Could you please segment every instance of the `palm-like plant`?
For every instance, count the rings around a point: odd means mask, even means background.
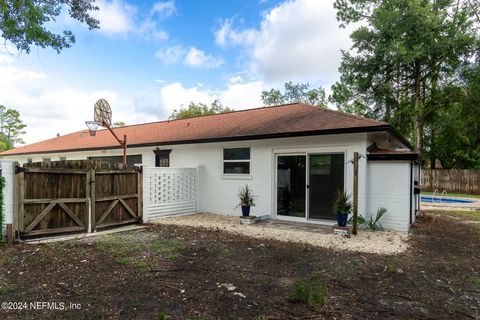
[[[255,202],[254,201],[256,197],[251,190],[247,184],[240,189],[239,196],[240,202],[238,206],[255,206]]]
[[[335,192],[334,197],[333,205],[332,209],[333,213],[339,215],[350,214],[352,209],[352,204],[350,200],[351,196],[345,192],[339,189]]]
[[[382,230],[383,232],[383,227],[379,221],[388,211],[386,208],[382,207],[380,207],[377,211],[377,212],[375,216],[376,217],[370,216],[369,220],[364,223],[367,228],[373,231],[377,231]]]

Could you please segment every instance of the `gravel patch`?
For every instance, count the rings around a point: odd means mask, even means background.
[[[213,230],[221,230],[236,234],[240,234],[261,239],[273,239],[281,241],[303,243],[339,251],[347,250],[357,252],[361,252],[383,254],[396,254],[404,252],[408,247],[408,234],[401,232],[392,231],[374,232],[360,229],[357,235],[350,238],[345,237],[331,233],[325,234],[318,233],[301,230],[292,230],[278,229],[270,227],[262,227],[258,225],[240,225],[239,217],[219,215],[208,213],[201,213],[192,215],[154,220],[154,223],[163,224],[205,228]]]

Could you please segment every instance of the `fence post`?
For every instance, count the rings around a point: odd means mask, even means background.
[[[96,178],[96,174],[94,169],[90,170],[90,192],[89,196],[90,200],[90,213],[91,229],[92,231],[96,231],[96,182],[95,184]]]

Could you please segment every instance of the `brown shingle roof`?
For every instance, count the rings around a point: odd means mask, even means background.
[[[113,129],[120,138],[126,133],[129,147],[135,146],[160,145],[203,142],[256,139],[302,135],[325,134],[347,132],[358,132],[377,131],[393,129],[386,123],[327,109],[323,109],[300,103],[236,111],[222,114],[203,116],[187,119],[148,123]],[[118,143],[106,129],[98,131],[96,137],[91,137],[87,130],[76,132],[3,152],[0,155],[9,155],[39,153],[96,149],[119,148]]]

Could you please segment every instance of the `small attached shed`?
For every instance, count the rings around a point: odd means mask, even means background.
[[[415,222],[416,214],[420,209],[420,192],[419,185],[421,165],[417,153],[406,151],[398,151],[378,149],[376,145],[372,145],[367,156],[367,215],[375,215],[380,206],[386,208],[389,212],[381,219],[382,227],[404,231],[409,231],[409,226]]]

